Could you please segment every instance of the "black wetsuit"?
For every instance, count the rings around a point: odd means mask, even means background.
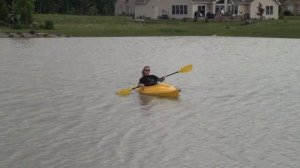
[[[139,82],[140,84],[144,84],[146,86],[150,86],[157,85],[159,80],[161,82],[165,79],[161,78],[156,77],[158,76],[152,75],[147,75],[149,76],[145,76],[141,78],[140,78]]]

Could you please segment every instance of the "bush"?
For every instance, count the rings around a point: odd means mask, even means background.
[[[14,24],[13,26],[12,24],[12,29],[22,29],[23,28],[21,24]]]
[[[282,15],[279,15],[279,19],[284,19],[284,15],[280,14]]]
[[[290,11],[286,10],[283,12],[284,17],[285,16],[292,16],[292,13]]]
[[[149,17],[145,17],[144,20],[146,21],[150,21],[152,19]]]
[[[46,21],[45,22],[44,29],[54,29],[54,25],[53,21],[48,20]]]
[[[0,21],[5,21],[7,19],[8,15],[8,9],[6,3],[2,0],[0,0]]]
[[[0,20],[0,26],[5,26],[6,25],[5,22]]]
[[[31,31],[30,29],[29,34],[34,35],[36,34],[36,31],[32,30]]]
[[[190,19],[185,17],[181,20],[183,20],[183,22],[185,22],[189,20]]]
[[[169,16],[165,14],[160,16],[159,15],[159,19],[169,19]]]
[[[98,14],[98,10],[96,6],[91,6],[88,10],[88,15],[97,15]]]
[[[206,16],[207,19],[214,19],[215,15],[215,14],[208,12]]]

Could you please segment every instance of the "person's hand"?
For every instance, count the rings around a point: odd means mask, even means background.
[[[138,87],[144,87],[144,84],[139,83],[137,86]]]

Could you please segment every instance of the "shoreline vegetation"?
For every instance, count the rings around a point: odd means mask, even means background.
[[[210,36],[214,35],[219,36],[250,37],[267,37],[290,38],[300,38],[300,16],[291,16],[278,20],[254,20],[250,22],[240,21],[223,21],[211,20],[207,21],[203,20],[194,21],[189,19],[173,20],[174,19],[162,20],[157,20],[135,21],[132,17],[116,16],[87,16],[73,15],[51,14],[38,14],[33,16],[37,26],[29,26],[24,28],[12,29],[5,26],[0,26],[0,37],[34,38],[39,37],[113,37],[136,36]],[[47,30],[40,27],[42,24],[49,20],[54,23],[54,29]]]

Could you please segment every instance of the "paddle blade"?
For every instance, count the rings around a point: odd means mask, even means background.
[[[125,96],[130,94],[132,89],[131,88],[129,89],[123,89],[117,92],[116,94],[120,96]]]
[[[191,71],[193,67],[193,65],[191,64],[189,65],[187,65],[183,67],[178,71],[181,73],[186,73]]]

